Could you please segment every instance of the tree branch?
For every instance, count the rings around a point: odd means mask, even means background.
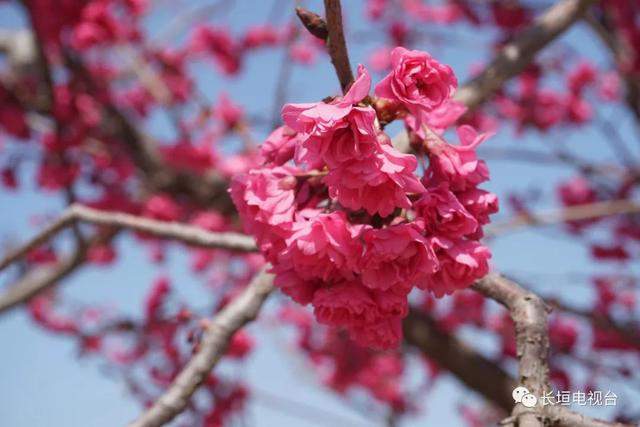
[[[45,243],[57,234],[69,226],[74,222],[73,214],[71,210],[66,210],[63,214],[37,234],[37,235],[21,246],[11,251],[0,260],[0,271],[4,270],[5,268],[23,257],[33,250]]]
[[[426,356],[456,376],[466,385],[484,396],[497,406],[508,412],[513,406],[512,389],[518,382],[496,363],[486,358],[459,340],[454,336],[440,330],[429,316],[416,310],[411,310],[403,325],[407,343],[418,349]],[[547,362],[548,340],[546,319],[547,315],[547,308],[542,299],[511,281],[493,273],[475,283],[473,289],[505,306],[509,310],[516,327],[517,354],[519,359],[519,383],[527,387],[531,392],[540,397],[544,391],[549,391]],[[517,423],[517,427],[546,425],[568,427],[631,427],[630,425],[599,420],[576,413],[563,406],[555,405],[537,406],[535,413],[519,404],[513,410],[513,417],[509,418],[507,424]]]
[[[547,307],[542,299],[511,281],[494,273],[491,273],[473,285],[473,289],[505,306],[509,311],[515,326],[517,355],[519,362],[519,383],[527,388],[530,392],[539,398],[550,390],[549,381],[549,370],[547,361],[549,346],[549,342],[547,326]],[[520,402],[516,405],[512,413],[517,420],[518,427],[542,427],[544,424],[539,413],[543,408],[541,399],[538,399],[538,405],[534,410],[526,408]]]
[[[585,204],[566,207],[562,209],[538,213],[523,213],[505,221],[493,223],[487,227],[487,236],[493,236],[525,227],[532,226],[539,226],[556,224],[571,221],[576,221],[600,218],[608,216],[623,214],[632,214],[640,212],[640,203],[630,200],[620,199],[622,200],[612,200]]]
[[[551,7],[538,18],[532,26],[518,34],[512,41],[505,45],[491,63],[477,76],[460,88],[456,95],[456,100],[462,102],[470,109],[474,109],[490,97],[509,79],[520,73],[534,58],[542,49],[560,35],[582,16],[595,0],[562,0]]]
[[[349,87],[354,80],[349,59],[343,28],[341,6],[340,0],[324,0],[326,21],[328,33],[327,44],[332,63],[334,67],[340,83],[343,93],[347,91]]]
[[[8,287],[8,289],[0,295],[0,314],[1,314],[27,301],[37,294],[59,281],[73,272],[84,262],[85,258],[84,249],[77,249],[73,254],[51,266],[45,266],[33,269],[26,273],[16,282]]]
[[[640,82],[637,77],[629,73],[624,73],[623,68],[624,63],[629,56],[630,47],[625,43],[612,27],[608,21],[604,10],[600,19],[592,13],[585,14],[585,20],[613,55],[614,61],[619,68],[619,72],[626,86],[626,102],[637,121],[640,121]]]
[[[230,232],[211,232],[198,227],[174,222],[160,221],[123,213],[102,211],[79,205],[73,205],[70,209],[75,220],[86,222],[98,225],[111,226],[131,229],[158,237],[177,240],[186,244],[211,249],[217,248],[245,252],[254,252],[258,250],[252,236]]]
[[[155,220],[123,213],[102,211],[79,205],[72,205],[57,219],[25,244],[5,256],[0,262],[0,271],[23,257],[29,252],[47,241],[66,228],[80,222],[85,222],[97,225],[119,228],[126,228],[152,235],[157,237],[177,240],[186,244],[206,248],[215,248],[226,249],[244,252],[255,252],[257,248],[252,237],[238,233],[226,232],[215,233],[190,225]],[[85,260],[86,248],[82,247],[77,249],[73,256],[52,266],[40,268],[28,273],[0,296],[0,314],[25,302],[36,294],[50,286],[76,269]],[[105,237],[99,237],[96,241],[104,241]],[[110,239],[113,234],[109,234],[106,239]],[[98,243],[94,241],[88,245]]]
[[[241,294],[218,313],[207,328],[198,351],[178,375],[169,388],[153,405],[135,421],[131,423],[129,427],[154,427],[161,426],[170,421],[186,408],[193,394],[206,378],[222,357],[234,333],[256,318],[266,299],[273,289],[273,276],[265,271],[269,267],[264,267]]]
[[[100,232],[87,241],[79,240],[73,252],[59,260],[54,264],[36,268],[27,272],[0,295],[0,314],[18,306],[76,271],[84,263],[88,249],[92,246],[106,243],[115,236],[118,230],[111,230],[107,232]],[[59,224],[64,222],[64,214],[60,219],[44,230],[42,234],[33,239],[23,247],[14,252],[10,255],[16,260],[28,252],[24,247],[37,247],[33,243],[41,241],[40,236],[46,233],[50,238],[54,235],[52,231]]]
[[[439,329],[435,321],[427,314],[419,310],[412,308],[408,316],[403,323],[403,327],[406,343],[420,350],[425,356],[434,361],[441,367],[449,371],[470,389],[479,393],[495,405],[508,413],[512,410],[514,402],[511,394],[517,383],[515,379],[507,372],[497,364],[477,352],[454,336]]]
[[[0,262],[0,271],[21,258],[31,251],[44,243],[66,228],[77,222],[85,222],[97,225],[126,228],[163,238],[171,238],[192,245],[207,248],[220,248],[248,252],[258,251],[252,237],[238,233],[228,232],[217,233],[208,231],[198,227],[179,223],[160,221],[124,213],[99,210],[76,204],[71,206],[57,219],[25,244],[5,256]]]

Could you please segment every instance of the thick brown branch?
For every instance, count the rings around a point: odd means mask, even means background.
[[[343,92],[346,92],[354,79],[349,59],[343,28],[341,6],[340,0],[324,0],[326,21],[328,32],[327,45],[332,63],[336,71]]]
[[[258,274],[241,294],[218,313],[208,327],[200,344],[199,350],[187,364],[168,389],[149,409],[130,425],[130,427],[154,427],[161,426],[170,421],[186,408],[193,394],[206,378],[224,354],[227,347],[234,333],[256,318],[264,302],[273,289],[272,275],[265,272],[266,268]]]

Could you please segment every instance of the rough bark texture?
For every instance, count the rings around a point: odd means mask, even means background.
[[[547,361],[549,348],[549,342],[547,326],[547,307],[541,298],[534,294],[527,291],[515,283],[499,275],[491,273],[473,285],[473,289],[505,306],[509,311],[515,326],[517,356],[519,361],[518,380],[519,384],[524,386],[533,394],[538,397],[538,406],[530,409],[519,403],[514,408],[512,413],[516,420],[516,425],[520,427],[543,427],[544,423],[541,413],[543,407],[541,396],[551,389],[549,383],[549,370]]]

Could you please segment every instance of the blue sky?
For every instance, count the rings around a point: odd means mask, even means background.
[[[128,394],[121,380],[105,371],[99,361],[89,358],[79,359],[73,342],[40,331],[22,311],[15,311],[0,318],[0,425],[10,427],[57,426],[71,427],[124,425],[139,413],[140,407]],[[383,425],[382,421],[358,410],[338,396],[319,387],[314,375],[288,346],[283,332],[273,325],[259,324],[249,328],[261,344],[245,365],[233,372],[242,375],[259,391],[251,402],[246,419],[248,426],[306,427],[333,424],[347,425],[345,418],[354,426]],[[557,229],[516,232],[490,242],[495,269],[525,277],[543,295],[558,293],[570,296],[576,305],[585,304],[592,295],[583,282],[567,282],[561,275],[568,272],[587,272],[604,270],[590,262],[584,247],[569,240]],[[118,241],[119,263],[107,270],[92,267],[81,270],[63,284],[65,294],[79,301],[111,303],[125,311],[135,312],[153,279],[164,271],[180,284],[179,292],[187,298],[200,298],[204,295],[200,281],[190,274],[186,255],[174,247],[167,265],[160,268],[150,264],[144,251],[128,239]],[[213,100],[224,90],[253,113],[270,112],[275,79],[280,66],[281,54],[258,53],[250,58],[239,80],[225,80],[212,71],[210,63],[197,66],[194,70],[205,96]],[[493,179],[486,187],[503,197],[510,192],[539,188],[546,189],[539,207],[553,207],[553,184],[572,175],[572,171],[556,166],[488,161]],[[29,220],[35,214],[59,212],[62,206],[59,197],[37,193],[32,182],[28,182],[25,190],[15,194],[0,192],[1,221],[0,240],[23,241],[35,232]],[[495,147],[516,146],[542,150],[559,143],[572,147],[585,157],[614,159],[597,130],[590,128],[548,136],[534,133],[517,136],[509,128],[501,128],[498,134],[486,144]],[[486,40],[490,35],[456,26],[446,30],[457,41],[419,46],[453,67],[462,82],[472,65],[486,60],[489,54],[478,39]],[[465,393],[454,379],[439,381],[435,390],[425,398],[423,414],[404,421],[402,425],[460,425],[458,403],[476,399]],[[312,69],[296,68],[291,79],[288,100],[294,102],[315,101],[338,91],[337,81],[328,59],[322,57]],[[232,9],[216,22],[224,21],[237,32],[251,23],[263,22],[272,11],[272,1],[237,1]],[[344,1],[352,65],[364,61],[376,43],[353,43],[349,35],[364,28],[362,1]],[[593,43],[584,29],[577,28],[562,38],[560,43],[578,47],[597,64],[607,63],[599,45]],[[171,17],[202,2],[198,1],[157,2],[166,12],[152,15],[147,22],[150,32],[160,32]],[[19,27],[23,20],[6,6],[0,6],[0,28]],[[276,0],[279,23],[288,22],[293,2]],[[297,414],[296,402],[314,406],[327,413],[318,413],[306,419]],[[169,126],[159,117],[151,121],[152,133],[161,136],[169,135]],[[619,127],[623,137],[632,138],[629,121],[621,120]],[[319,2],[304,2],[310,9],[320,10]],[[602,114],[615,116],[616,110],[605,107]],[[1,284],[10,282],[10,275],[4,274]],[[26,167],[22,174],[33,176]],[[473,341],[480,338],[472,335],[467,338]],[[637,144],[631,149],[638,155]]]

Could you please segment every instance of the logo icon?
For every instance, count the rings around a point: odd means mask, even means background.
[[[520,386],[514,389],[512,393],[512,397],[516,403],[521,403],[528,408],[532,408],[536,406],[537,402],[537,398],[532,394],[529,391],[526,387]]]

